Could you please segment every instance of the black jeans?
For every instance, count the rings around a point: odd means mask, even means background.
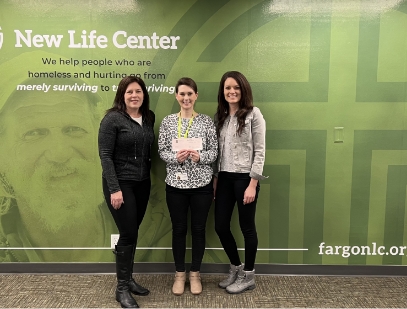
[[[144,217],[147,208],[151,187],[151,180],[147,179],[142,181],[125,181],[119,180],[119,184],[122,192],[124,203],[120,208],[116,210],[112,207],[110,198],[111,196],[107,185],[107,181],[103,177],[103,190],[106,202],[117,226],[120,236],[117,245],[122,246],[135,245],[137,242],[139,227]]]
[[[244,237],[245,247],[245,265],[244,269],[249,271],[253,270],[257,251],[258,241],[255,222],[255,217],[258,194],[261,186],[258,184],[256,190],[256,195],[255,199],[252,203],[244,205],[243,202],[244,193],[249,184],[251,179],[248,173],[241,173],[219,172],[216,191],[215,208],[215,230],[218,235],[222,245],[230,261],[230,263],[237,266],[241,264],[235,239],[232,234],[230,228],[231,219],[235,204],[237,201],[240,227]]]
[[[181,272],[185,271],[186,238],[188,225],[188,212],[191,208],[191,222],[192,244],[192,262],[190,271],[200,271],[202,261],[205,249],[205,232],[207,219],[209,211],[213,198],[213,182],[203,187],[194,189],[179,189],[166,185],[166,199],[172,223],[172,248],[176,271]]]

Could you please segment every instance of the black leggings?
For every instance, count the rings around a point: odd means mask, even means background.
[[[255,222],[255,214],[258,195],[260,188],[259,183],[257,186],[255,199],[252,203],[244,205],[243,202],[244,193],[249,184],[251,179],[248,173],[241,173],[219,172],[216,191],[215,208],[215,230],[218,235],[222,245],[230,261],[230,263],[237,266],[241,264],[240,258],[238,252],[236,242],[231,232],[230,227],[231,219],[236,201],[238,206],[239,221],[240,227],[244,237],[245,247],[245,270],[249,271],[253,270],[257,251],[258,241]]]
[[[209,211],[213,198],[213,185],[212,182],[204,187],[193,189],[179,189],[166,185],[166,199],[172,223],[172,248],[176,271],[181,272],[185,271],[186,238],[188,225],[188,210],[191,209],[191,223],[192,245],[192,261],[190,271],[200,271],[202,261],[205,249],[205,233],[206,223]]]
[[[147,179],[142,181],[129,181],[119,180],[119,184],[122,192],[124,203],[117,211],[111,206],[111,193],[110,193],[107,185],[107,181],[103,177],[103,190],[105,198],[107,204],[119,231],[120,236],[117,245],[122,246],[135,245],[137,242],[139,227],[144,217],[148,203],[151,187],[151,180]]]

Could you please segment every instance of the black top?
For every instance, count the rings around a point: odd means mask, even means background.
[[[150,178],[151,158],[151,147],[155,138],[153,129],[155,120],[155,114],[150,110],[152,121],[151,123],[143,117],[142,122],[142,126],[134,120],[125,112],[110,111],[102,120],[100,125],[98,139],[99,151],[103,172],[102,176],[106,179],[110,193],[121,191],[118,180],[130,180],[141,181]]]

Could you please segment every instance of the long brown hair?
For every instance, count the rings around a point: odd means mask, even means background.
[[[119,83],[116,93],[112,108],[108,109],[106,113],[113,111],[117,111],[126,112],[126,105],[124,101],[124,96],[127,88],[130,84],[135,82],[140,85],[144,95],[143,102],[140,108],[141,113],[143,118],[147,120],[150,124],[152,121],[152,115],[150,111],[149,104],[150,103],[149,96],[146,86],[144,82],[141,78],[134,76],[125,76]]]
[[[239,102],[239,108],[235,115],[236,115],[238,123],[237,132],[240,136],[245,125],[245,120],[247,115],[253,108],[253,99],[251,86],[245,76],[241,73],[237,71],[227,71],[222,77],[219,85],[218,96],[218,104],[217,111],[215,117],[217,120],[217,125],[216,127],[218,136],[219,136],[220,130],[229,114],[229,104],[226,100],[224,94],[224,85],[227,78],[233,78],[238,84],[240,88],[241,94],[241,98]]]

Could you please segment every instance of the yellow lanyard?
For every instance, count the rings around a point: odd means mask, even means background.
[[[192,116],[190,120],[189,119],[189,123],[187,129],[188,130],[186,130],[183,138],[187,138],[188,136],[189,130],[192,124],[194,116],[194,113],[192,113]],[[181,128],[182,124],[181,119],[181,112],[179,113],[178,122],[178,138],[181,138]]]

